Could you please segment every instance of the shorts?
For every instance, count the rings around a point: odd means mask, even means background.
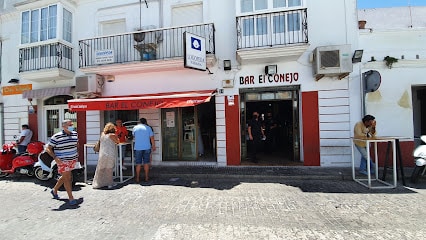
[[[64,172],[69,172],[73,170],[74,168],[75,170],[75,166],[77,162],[77,160],[73,160],[69,161],[62,161],[61,164],[58,164],[58,173],[60,174]]]
[[[145,164],[149,164],[150,162],[151,149],[146,149],[148,150],[135,150],[135,164],[138,165]]]

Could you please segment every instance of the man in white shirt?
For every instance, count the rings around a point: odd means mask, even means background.
[[[30,143],[33,133],[29,128],[30,127],[26,124],[23,124],[22,126],[22,130],[20,135],[20,139],[17,141],[18,147],[18,152],[20,153],[24,153],[27,149],[27,145]]]

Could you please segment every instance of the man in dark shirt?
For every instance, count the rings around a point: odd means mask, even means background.
[[[264,131],[266,136],[265,145],[265,153],[269,154],[273,152],[275,147],[274,144],[275,144],[276,132],[278,126],[277,122],[273,117],[271,112],[267,112],[266,117],[266,118],[264,121]]]
[[[264,131],[263,131],[261,123],[259,119],[259,114],[256,110],[252,115],[253,117],[248,123],[249,146],[250,159],[254,162],[257,163],[258,159],[257,158],[257,153],[260,147],[262,137],[265,137]]]

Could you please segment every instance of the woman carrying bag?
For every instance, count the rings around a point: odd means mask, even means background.
[[[117,157],[117,150],[116,146],[119,142],[119,140],[115,133],[115,125],[109,121],[105,126],[100,138],[99,158],[94,177],[92,185],[94,189],[105,187],[111,188],[116,185],[113,180],[113,171]]]

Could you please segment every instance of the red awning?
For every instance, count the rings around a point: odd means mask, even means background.
[[[106,98],[84,99],[76,99],[68,101],[68,106],[70,111],[108,110],[106,111],[119,110],[151,109],[156,108],[167,108],[184,107],[195,106],[202,103],[209,102],[211,97],[215,94],[215,90],[204,90],[200,91],[193,91],[174,93],[166,93],[146,95],[134,97],[133,96],[125,97],[112,97]]]

